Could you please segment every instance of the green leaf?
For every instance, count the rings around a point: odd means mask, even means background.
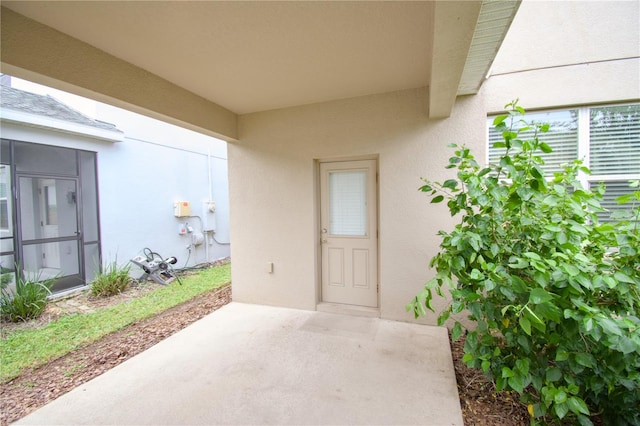
[[[449,179],[445,181],[442,186],[446,188],[453,189],[451,190],[456,189],[458,182],[457,180],[453,179]]]
[[[562,312],[560,308],[550,302],[545,302],[538,304],[535,308],[535,313],[539,316],[557,323],[560,323],[562,320]]]
[[[444,200],[444,196],[442,195],[438,195],[432,199],[431,202],[432,203],[439,203],[443,201]]]
[[[595,360],[593,356],[593,355],[586,353],[578,353],[575,355],[575,359],[578,364],[589,368],[594,366],[595,364]]]
[[[451,331],[451,336],[453,341],[456,341],[462,336],[463,332],[461,324],[462,323],[456,322],[454,326]]]
[[[524,254],[523,252],[523,256],[528,258],[531,259],[538,260],[542,260],[542,258],[537,253],[531,252],[525,252]]]
[[[450,315],[450,311],[448,310],[444,310],[438,317],[437,321],[437,325],[439,326],[443,326]]]
[[[580,414],[589,415],[590,413],[587,405],[584,400],[576,396],[572,396],[567,399],[567,404],[572,412],[576,414]]]
[[[510,115],[498,115],[500,116],[496,116],[493,121],[493,125],[496,126],[504,122],[509,116]]]
[[[484,279],[484,275],[478,270],[474,268],[469,275],[469,278],[475,281],[479,281]]]
[[[531,292],[529,298],[529,302],[535,304],[539,304],[553,300],[553,296],[542,288],[534,288]]]
[[[558,232],[555,237],[558,244],[562,246],[562,245],[566,244],[568,240],[567,237],[566,233],[562,232]]]
[[[557,416],[561,419],[565,417],[569,410],[569,407],[567,403],[563,403],[559,404],[555,404],[554,406],[554,410]]]
[[[546,379],[548,382],[552,382],[559,381],[562,377],[562,372],[560,368],[556,367],[552,367],[546,370]]]
[[[509,386],[520,394],[522,394],[524,386],[522,376],[518,375],[514,375],[513,377],[508,377],[508,382]]]
[[[561,404],[567,401],[567,396],[566,392],[562,390],[558,390],[554,397],[554,402],[557,404]]]
[[[479,177],[481,177],[491,172],[492,170],[492,169],[488,167],[483,169],[476,175]]]
[[[506,378],[513,377],[515,374],[509,367],[505,366],[502,367],[501,377]]]
[[[496,286],[495,282],[490,279],[485,279],[483,283],[484,285],[485,290],[488,292],[492,291]]]
[[[429,192],[433,190],[432,186],[428,184],[426,184],[419,188],[420,191],[425,192]]]
[[[561,267],[567,274],[573,277],[574,277],[580,274],[580,270],[575,266],[571,264],[562,264]]]
[[[556,354],[555,361],[559,362],[560,361],[565,361],[569,359],[569,354],[566,350],[560,349],[556,352]]]
[[[552,149],[547,143],[543,142],[540,145],[540,149],[545,153],[550,153],[553,151]]]
[[[531,324],[529,320],[523,316],[522,315],[519,319],[519,324],[520,326],[526,334],[531,335]]]
[[[604,332],[608,334],[618,335],[618,336],[622,335],[620,328],[616,322],[609,318],[603,317],[598,317],[597,320],[598,325],[602,327]]]
[[[526,376],[529,372],[529,360],[525,358],[524,359],[520,359],[516,360],[515,366],[516,368],[521,374]]]
[[[631,339],[625,336],[619,336],[617,342],[611,345],[611,349],[615,349],[625,354],[630,354],[640,350],[640,341],[638,344]]]
[[[614,275],[615,279],[621,282],[625,282],[631,284],[636,284],[635,280],[624,273],[620,271],[617,271]]]

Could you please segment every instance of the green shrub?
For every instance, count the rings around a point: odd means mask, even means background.
[[[621,197],[621,201],[635,201],[628,216],[614,223],[599,223],[596,213],[603,211],[600,204],[604,187],[591,191],[582,187],[576,177],[579,170],[588,173],[578,162],[568,165],[550,181],[545,180],[540,152],[550,152],[551,148],[538,137],[550,127],[545,124],[524,122],[524,110],[513,102],[507,115],[496,117],[493,124],[505,139],[495,145],[507,149],[498,164],[480,167],[467,147],[454,145],[455,153],[445,168],[457,170],[457,178],[438,183],[426,180],[421,190],[430,194],[432,204],[445,201],[452,215],[460,217],[460,223],[450,232],[441,231],[440,252],[430,261],[437,273],[407,307],[417,316],[425,314],[425,308],[432,310],[432,290],[443,296],[442,286],[450,287],[452,301],[437,319],[441,326],[452,315],[466,311],[477,326],[467,332],[463,360],[468,366],[480,369],[494,381],[498,390],[509,389],[518,392],[532,415],[532,424],[562,421],[589,425],[593,414],[601,415],[606,424],[639,424],[640,390],[640,248],[640,191]],[[460,322],[455,320],[451,337],[456,340],[465,332]],[[523,137],[524,131],[535,134],[530,140]]]
[[[39,277],[18,277],[15,286],[15,292],[11,291],[5,284],[0,290],[0,311],[2,318],[12,322],[25,321],[37,318],[41,315],[45,308],[47,303],[47,297],[51,294],[50,289],[54,279],[41,281]]]
[[[128,264],[121,267],[117,265],[117,261],[113,261],[105,266],[102,272],[97,275],[91,286],[91,296],[107,297],[121,293],[127,288],[131,281],[129,274],[131,266]]]

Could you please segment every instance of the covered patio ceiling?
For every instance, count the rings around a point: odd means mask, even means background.
[[[143,113],[230,141],[238,140],[237,121],[239,115],[333,100],[429,86],[429,118],[440,118],[449,116],[457,95],[474,93],[481,85],[520,2],[482,1],[403,2],[193,2],[171,1],[136,2],[110,1],[2,1],[1,59],[3,72]]]

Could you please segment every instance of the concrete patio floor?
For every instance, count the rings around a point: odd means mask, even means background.
[[[237,303],[233,302],[104,374],[82,385],[21,420],[15,424],[128,424],[133,425],[224,424],[378,424],[463,425],[446,329],[378,319]]]

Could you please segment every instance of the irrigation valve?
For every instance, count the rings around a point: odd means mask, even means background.
[[[150,278],[159,284],[164,285],[171,283],[176,277],[176,276],[170,266],[177,263],[177,258],[173,256],[166,259],[159,258],[159,257],[153,254],[150,256],[137,256],[130,260],[131,262],[140,267],[144,272],[144,273],[140,280]]]

